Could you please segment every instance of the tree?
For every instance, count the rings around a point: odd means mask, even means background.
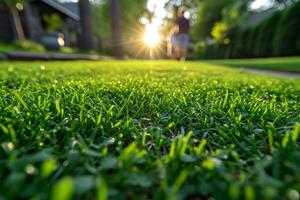
[[[293,4],[297,2],[299,0],[274,0],[273,6],[284,6],[284,8],[286,8]],[[256,0],[243,0],[245,3],[245,5],[249,5],[248,6]]]
[[[89,0],[79,0],[78,5],[79,3],[80,21],[81,28],[80,41],[80,45],[79,45],[82,50],[87,51],[93,50],[95,47],[94,36],[92,22],[92,17],[90,5]]]
[[[280,3],[285,5],[285,7],[289,7],[287,6],[294,3],[296,3],[297,0],[274,0],[278,3]]]
[[[242,13],[243,13],[244,6],[243,2],[241,2],[237,1],[231,5],[226,7],[222,9],[222,17],[221,21],[215,23],[211,31],[211,35],[214,39],[220,43],[227,44],[227,46],[230,42],[232,36],[234,36],[233,31],[233,30],[237,29],[241,19],[242,19],[241,14]]]
[[[146,6],[147,0],[119,0],[120,12],[120,23],[121,29],[120,33],[121,37],[122,45],[121,44],[122,51],[129,55],[136,55],[136,53],[140,47],[138,47],[139,38],[143,31],[143,26],[140,22],[141,17],[145,16],[146,10]],[[93,0],[92,3],[93,13],[94,29],[97,34],[97,37],[101,39],[102,50],[107,53],[111,53],[111,51],[114,46],[112,46],[112,21],[116,16],[111,17],[111,0]],[[118,41],[115,45],[121,45]]]
[[[234,4],[236,0],[201,0],[200,5],[197,13],[197,17],[194,24],[192,28],[192,35],[195,39],[202,40],[208,37],[211,37],[211,31],[215,24],[217,22],[221,21],[223,17],[222,12],[225,8],[230,6]]]
[[[110,10],[111,20],[112,38],[112,51],[114,56],[118,58],[122,58],[123,56],[122,38],[120,12],[120,4],[119,0],[110,0]]]
[[[23,6],[24,1],[22,0],[0,0],[0,3],[3,4],[8,7],[12,15],[13,20],[15,27],[17,35],[17,39],[20,40],[24,40],[25,38],[25,36],[22,25],[19,13],[16,6],[19,5]]]

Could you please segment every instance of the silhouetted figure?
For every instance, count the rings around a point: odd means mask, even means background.
[[[174,48],[175,50],[175,57],[180,60],[184,61],[186,58],[189,45],[189,37],[190,25],[190,21],[184,17],[185,12],[184,8],[180,7],[178,11],[178,17],[175,22],[174,24],[175,28],[176,26],[177,32],[175,36]]]

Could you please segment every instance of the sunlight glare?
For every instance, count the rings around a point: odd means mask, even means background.
[[[158,27],[152,24],[148,24],[145,26],[144,41],[147,46],[152,48],[156,46],[160,41],[160,37]]]

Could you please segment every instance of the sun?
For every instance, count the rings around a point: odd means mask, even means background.
[[[144,39],[144,43],[149,47],[152,48],[156,46],[160,43],[160,36],[159,32],[158,27],[152,24],[147,24],[145,27]]]

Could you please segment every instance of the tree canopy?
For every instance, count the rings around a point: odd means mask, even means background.
[[[146,6],[147,0],[138,0],[140,1],[132,0],[120,0],[121,28],[122,33],[123,41],[127,41],[125,43],[135,42],[137,38],[135,34],[142,29],[142,25],[139,21],[142,16],[146,13]],[[93,21],[95,32],[97,37],[101,39],[103,49],[110,49],[111,47],[110,43],[111,39],[111,23],[112,23],[109,6],[109,0],[94,0],[92,4],[93,6],[92,11],[93,9],[94,23]]]

